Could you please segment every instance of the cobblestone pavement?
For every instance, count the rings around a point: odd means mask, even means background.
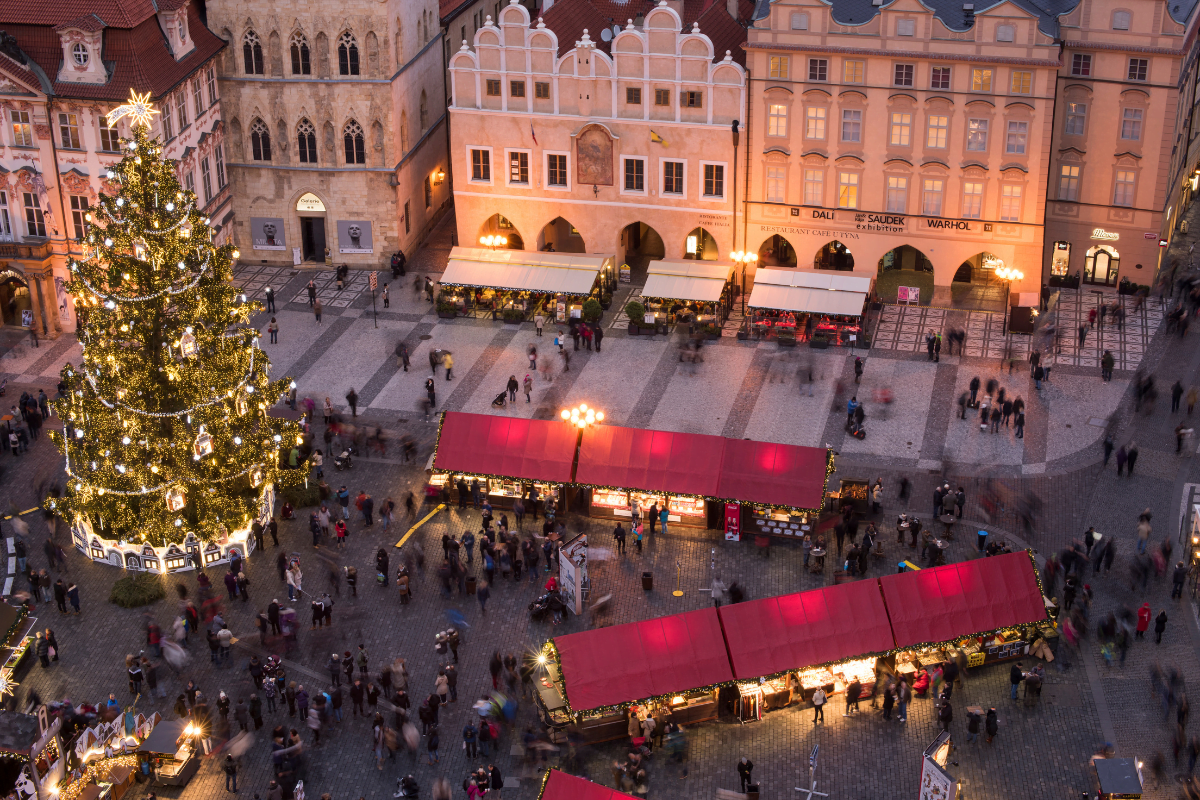
[[[1168,780],[1177,772],[1161,710],[1148,700],[1148,670],[1156,661],[1192,676],[1200,669],[1200,635],[1191,601],[1171,600],[1165,577],[1130,588],[1135,516],[1151,508],[1156,542],[1168,539],[1183,552],[1187,504],[1200,482],[1191,452],[1176,457],[1174,430],[1179,418],[1164,401],[1151,414],[1134,414],[1126,380],[1102,384],[1092,368],[1060,365],[1039,395],[1023,370],[1001,372],[996,360],[956,355],[930,365],[920,353],[870,353],[859,398],[893,387],[895,403],[868,404],[868,439],[848,441],[841,429],[846,390],[854,386],[850,353],[789,351],[727,339],[706,349],[704,364],[680,363],[672,339],[608,335],[601,353],[574,352],[569,373],[529,324],[518,328],[484,321],[437,321],[427,301],[400,290],[372,328],[368,296],[330,311],[319,329],[305,306],[280,306],[281,344],[267,347],[278,371],[296,376],[302,393],[340,400],[351,385],[360,393],[364,422],[417,438],[422,452],[406,465],[396,452],[359,459],[350,473],[327,472],[328,483],[402,501],[408,490],[420,496],[435,426],[414,413],[432,346],[455,352],[454,378],[438,370],[439,407],[491,413],[490,400],[510,374],[524,375],[529,343],[557,363],[553,381],[537,380],[534,400],[499,412],[539,417],[580,399],[599,406],[617,423],[835,446],[842,453],[833,477],[883,478],[885,565],[909,554],[887,535],[897,511],[926,513],[935,480],[963,485],[969,502],[950,560],[975,557],[967,541],[976,527],[1049,555],[1092,525],[1118,542],[1113,572],[1087,578],[1096,590],[1092,621],[1125,605],[1165,608],[1171,618],[1162,644],[1136,641],[1123,665],[1105,666],[1090,638],[1079,653],[1063,651],[1039,706],[1007,701],[1006,666],[975,670],[955,696],[955,732],[962,738],[966,703],[997,706],[1001,733],[993,744],[961,745],[950,768],[969,798],[1076,798],[1094,786],[1088,758],[1101,742],[1112,741],[1124,757],[1167,753]],[[303,521],[283,523],[280,548],[249,559],[251,603],[229,602],[226,617],[240,639],[229,665],[212,666],[201,641],[191,643],[195,657],[179,676],[160,669],[165,698],[143,697],[138,709],[169,711],[188,678],[212,696],[223,689],[236,699],[251,691],[245,667],[251,652],[283,652],[277,640],[260,645],[252,626],[254,612],[286,594],[273,565],[278,551],[300,553],[308,591],[325,591],[331,567],[355,565],[362,577],[357,599],[341,585],[332,628],[300,631],[299,647],[285,655],[290,677],[307,686],[325,685],[327,656],[364,644],[375,669],[396,655],[408,659],[414,701],[431,692],[439,660],[432,645],[447,608],[459,610],[470,624],[461,651],[460,698],[443,717],[440,763],[404,756],[375,770],[368,725],[347,713],[304,758],[308,796],[385,798],[399,776],[411,770],[425,787],[442,774],[457,788],[469,767],[458,734],[472,698],[491,687],[486,662],[493,650],[516,653],[539,646],[548,636],[703,607],[713,567],[757,598],[819,586],[832,579],[833,558],[823,576],[805,573],[793,543],[780,544],[763,560],[749,542],[727,544],[713,532],[679,528],[652,538],[644,554],[604,558],[608,524],[571,517],[568,525],[593,534],[592,579],[596,596],[613,593],[614,602],[596,617],[570,618],[557,629],[527,620],[537,584],[498,582],[484,617],[474,597],[443,597],[431,571],[418,579],[410,606],[369,580],[378,547],[391,552],[407,528],[364,527],[356,518],[345,551],[313,550]],[[871,714],[842,718],[840,698],[819,727],[804,708],[772,712],[760,724],[710,723],[689,730],[689,776],[653,758],[651,795],[666,798],[712,796],[716,788],[736,788],[736,758],[750,756],[765,798],[793,798],[810,746],[820,742],[819,788],[837,797],[912,797],[917,789],[921,750],[935,735],[930,702],[917,701],[905,728]],[[36,608],[40,623],[55,628],[63,660],[44,671],[35,661],[20,674],[18,695],[97,700],[112,691],[125,698],[123,656],[142,648],[143,611],[120,610],[105,601],[118,572],[73,555],[66,566],[82,590],[83,616],[61,618],[51,605]],[[974,420],[957,420],[953,401],[973,374],[996,378],[1030,403],[1026,438],[980,432]],[[45,438],[19,459],[0,451],[0,505],[16,511],[29,509],[59,472],[59,456]],[[0,360],[10,393],[45,385],[79,348],[66,338]],[[1176,378],[1196,383],[1200,351],[1159,335],[1147,342],[1144,367],[1157,374],[1162,395]],[[451,508],[435,515],[409,538],[433,561],[442,534],[478,524],[474,512]],[[1102,467],[1098,442],[1108,429],[1120,445],[1136,441],[1141,453],[1132,479]],[[531,800],[538,778],[511,749],[516,737],[509,732],[494,763],[520,783],[506,797]],[[261,735],[245,759],[240,793],[266,792],[270,751]],[[584,750],[577,770],[610,784],[607,765],[624,754],[620,742]],[[448,249],[448,226],[410,261],[410,278],[437,273]],[[221,772],[208,761],[185,793],[198,797],[222,795]],[[40,569],[46,525],[32,513],[30,562]],[[144,611],[167,628],[177,611],[173,593]],[[398,366],[391,350],[403,339],[413,355],[409,374]],[[276,297],[296,297],[308,276],[299,271]],[[1177,798],[1177,785],[1148,786],[1147,798]],[[901,475],[913,482],[909,501],[897,497]],[[296,723],[283,712],[267,717],[267,726]],[[654,572],[655,590],[641,590],[641,571]],[[524,701],[516,731],[535,721]],[[796,379],[811,366],[817,382],[810,388]],[[177,575],[177,581],[195,593],[194,578]],[[1034,509],[1028,528],[1021,520],[1022,507]],[[685,596],[670,596],[677,580]]]

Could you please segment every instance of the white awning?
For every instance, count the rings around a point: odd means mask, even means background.
[[[724,285],[733,269],[732,264],[685,259],[652,261],[648,266],[648,277],[641,296],[703,302],[715,302],[720,299]]]
[[[767,268],[760,268],[755,272],[754,281],[756,285],[761,283],[782,286],[865,293],[870,293],[872,281],[871,277],[859,276],[833,271],[782,270]]]
[[[800,313],[807,313],[854,316],[861,316],[866,298],[865,293],[762,284],[756,282],[747,305],[753,308],[775,309]]]
[[[517,250],[454,247],[439,283],[445,286],[460,286],[540,293],[589,294],[602,269],[612,266],[613,256],[600,254],[549,253]]]

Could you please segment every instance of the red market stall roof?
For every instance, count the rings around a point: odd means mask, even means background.
[[[735,439],[726,439],[717,496],[743,502],[811,510],[818,510],[823,503],[829,456],[827,449]]]
[[[445,412],[438,433],[433,469],[440,472],[498,476],[566,484],[571,481],[578,430],[559,421],[544,421],[453,412]]]
[[[537,800],[637,800],[631,796],[585,779],[568,774],[556,768],[550,768]]]
[[[893,636],[886,609],[876,580],[865,580],[721,607],[718,611],[725,634],[735,679],[750,679],[837,661],[888,652],[893,648]]]
[[[583,711],[687,691],[732,680],[733,676],[719,619],[715,607],[650,620],[582,632],[555,638],[567,701],[571,712]]]
[[[718,436],[666,432],[605,425],[587,429],[583,434],[575,482],[588,485],[654,491],[683,495],[713,496],[717,494],[720,466],[726,440]]]
[[[924,570],[889,575],[879,578],[897,648],[921,644],[952,641],[960,637],[989,632],[1001,628],[1045,620],[1047,614],[1030,555],[1026,551],[991,557],[986,557]]]

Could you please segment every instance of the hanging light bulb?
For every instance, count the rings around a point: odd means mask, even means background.
[[[168,202],[165,207],[166,211],[170,212],[174,211],[175,207],[174,203],[172,202]]]

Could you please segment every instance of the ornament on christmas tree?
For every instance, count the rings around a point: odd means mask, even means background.
[[[250,468],[249,475],[250,483],[252,487],[256,488],[262,485],[263,481],[263,469],[261,465],[256,464]]]
[[[249,394],[244,390],[240,390],[237,395],[235,401],[235,409],[238,415],[245,415],[249,409]]]
[[[190,357],[195,356],[198,352],[198,345],[196,337],[189,328],[180,339],[180,348],[182,357]]]
[[[169,511],[174,512],[182,511],[186,505],[186,496],[183,490],[178,487],[172,487],[166,494],[166,505]]]
[[[199,429],[199,433],[194,443],[194,451],[197,458],[212,454],[213,450],[213,443],[211,435],[206,432],[205,426],[201,425]]]
[[[142,261],[146,260],[148,249],[145,241],[141,238],[133,240],[133,250],[135,258]]]

